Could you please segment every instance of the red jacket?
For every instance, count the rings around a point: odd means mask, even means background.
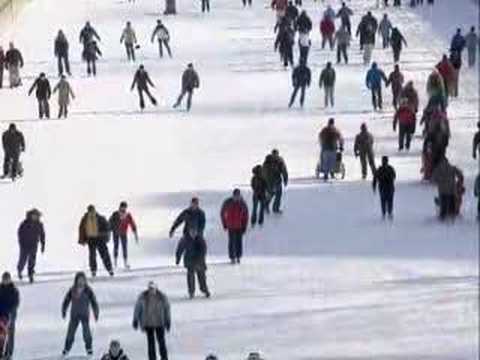
[[[321,21],[320,26],[320,31],[322,35],[326,36],[330,36],[334,34],[335,30],[335,25],[331,18],[326,17]]]
[[[128,211],[126,214],[122,215],[119,211],[115,211],[110,218],[109,221],[110,228],[113,233],[117,235],[126,235],[130,227],[135,234],[137,231],[137,227],[132,215]]]
[[[448,60],[444,61],[442,60],[436,67],[445,82],[449,83],[452,81],[453,77],[453,72],[454,70],[451,64]]]
[[[237,231],[245,231],[248,225],[248,221],[249,217],[248,208],[246,204],[243,199],[239,200],[235,200],[233,197],[226,200],[223,205],[221,210],[221,214],[222,224],[225,229]]]
[[[416,117],[415,113],[411,108],[410,106],[406,105],[401,105],[399,109],[397,111],[394,118],[394,128],[396,128],[396,125],[399,121],[400,125],[407,126],[414,126],[416,122]]]

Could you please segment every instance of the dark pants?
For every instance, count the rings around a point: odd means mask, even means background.
[[[68,114],[68,109],[67,105],[60,105],[59,110],[58,118],[62,118],[60,117],[64,116],[62,117],[67,118]]]
[[[195,278],[195,274],[197,275],[200,291],[205,294],[209,294],[208,285],[207,287],[206,278],[206,272],[204,269],[200,269],[192,267],[191,268],[187,268],[187,283],[189,295],[193,297],[195,295],[196,285]]]
[[[366,152],[360,152],[359,156],[361,165],[362,177],[365,178],[367,177],[367,165],[369,166],[371,170],[372,176],[375,174],[376,170],[374,155],[372,151],[368,151]]]
[[[351,23],[350,21],[345,19],[346,20],[342,19],[341,22],[342,25],[345,26],[347,30],[350,35],[352,34],[351,29]]]
[[[15,342],[16,319],[17,315],[16,310],[10,314],[9,320],[8,335],[8,340],[5,346],[5,354],[2,354],[1,351],[4,349],[0,349],[0,356],[1,355],[5,355],[6,359],[10,359],[13,355],[14,354]]]
[[[87,74],[89,75],[93,74],[93,76],[96,76],[96,60],[87,60]]]
[[[97,250],[99,254],[107,271],[112,272],[112,265],[111,261],[110,256],[106,242],[102,239],[98,238],[88,238],[89,258],[89,263],[90,269],[92,273],[96,273],[97,269]]]
[[[401,48],[396,47],[392,47],[393,53],[393,59],[394,63],[398,63],[400,60]]]
[[[87,352],[92,351],[92,337],[88,318],[82,318],[74,317],[70,319],[67,332],[64,351],[69,352],[72,348],[74,342],[77,329],[80,323],[82,327],[82,332],[85,345]]]
[[[345,64],[348,64],[348,57],[347,48],[347,44],[340,44],[338,45],[337,46],[337,63],[341,63],[341,58],[343,57]]]
[[[184,96],[187,95],[187,111],[189,111],[191,109],[193,93],[193,89],[183,89],[176,102],[175,106],[179,106],[180,105],[182,101]]]
[[[58,74],[61,75],[64,73],[64,68],[65,66],[65,70],[68,75],[71,75],[69,59],[68,54],[64,54],[66,55],[61,55],[57,56],[57,60]]]
[[[290,64],[293,68],[293,51],[292,46],[287,46],[283,51],[281,55],[283,62],[284,66],[286,67]]]
[[[392,92],[393,106],[395,110],[397,110],[399,105],[400,101],[401,88],[399,89],[392,87]]]
[[[114,257],[115,261],[118,257],[119,253],[119,246],[120,244],[122,249],[123,259],[126,261],[128,258],[128,239],[127,234],[113,234],[114,253]]]
[[[48,120],[50,117],[50,109],[48,99],[37,98],[38,102],[39,118],[42,119],[43,119],[44,115]]]
[[[37,252],[38,251],[37,246],[35,246],[31,248],[24,247],[20,247],[20,253],[17,268],[18,273],[21,274],[28,262],[28,275],[30,276],[34,274],[35,273],[35,269]]]
[[[169,55],[169,57],[172,57],[171,48],[170,50],[169,42],[166,40],[158,40],[159,46],[159,56],[162,57],[163,57],[163,47],[164,45]]]
[[[276,213],[280,212],[281,202],[283,193],[283,189],[282,184],[277,184],[273,189],[273,207],[272,209],[274,213]]]
[[[289,103],[289,107],[291,107],[293,104],[296,98],[298,92],[300,89],[301,94],[300,95],[300,104],[303,108],[305,97],[305,95],[306,85],[303,85],[299,86],[295,86]]]
[[[161,360],[168,360],[168,356],[165,339],[165,331],[163,327],[151,328],[153,327],[146,327],[145,332],[147,337],[148,351],[148,360],[157,360],[156,351],[156,342],[158,342]]]
[[[126,52],[127,56],[127,59],[130,61],[135,61],[135,51],[134,44],[130,43],[125,43]]]
[[[389,35],[385,34],[382,34],[382,43],[383,49],[387,49],[389,47],[390,43],[390,39]]]
[[[480,220],[480,196],[478,197],[477,206],[477,219]]]
[[[390,190],[381,190],[380,193],[381,206],[382,216],[385,216],[387,213],[389,216],[393,215],[394,192]]]
[[[138,90],[139,96],[140,108],[143,110],[145,107],[144,93],[146,94],[152,104],[156,106],[157,105],[157,101],[156,100],[151,94],[148,87],[143,88],[139,87]]]
[[[4,160],[3,169],[3,173],[5,177],[10,176],[14,179],[17,175],[18,167],[19,163],[19,159],[20,155],[17,153],[5,153]]]
[[[414,129],[412,129],[412,126],[399,124],[399,150],[404,150],[404,146],[408,151],[410,149],[410,145],[413,133],[414,133]]]
[[[299,46],[300,54],[299,63],[302,63],[307,64],[308,60],[308,58],[310,47],[308,46]]]
[[[244,7],[248,5],[247,4],[250,6],[252,6],[252,0],[242,0],[243,5]]]
[[[380,109],[381,110],[383,106],[382,94],[382,90],[381,87],[377,87],[379,88],[373,88],[371,89],[372,99],[372,103],[374,110]]]
[[[209,12],[210,10],[210,5],[209,0],[202,0],[202,12]]]
[[[253,208],[252,212],[251,221],[252,225],[255,225],[257,222],[257,210],[258,212],[258,222],[261,226],[262,225],[264,221],[265,203],[266,203],[265,199],[260,198],[254,195],[253,198]]]
[[[445,195],[445,194],[439,196],[440,204],[440,218],[441,220],[445,220],[447,218],[454,218],[456,215],[455,199],[455,195]]]
[[[333,35],[334,34],[326,36],[322,35],[322,49],[324,49],[327,42],[328,42],[331,51],[332,50],[333,52],[334,48],[334,40]]]
[[[228,245],[229,257],[232,260],[240,260],[243,254],[243,231],[241,230],[229,230],[229,241]]]
[[[4,66],[2,65],[0,65],[0,89],[3,88],[3,84],[4,70]]]

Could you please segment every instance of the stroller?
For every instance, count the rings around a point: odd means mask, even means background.
[[[332,172],[331,173],[332,178],[339,179],[344,179],[346,174],[346,170],[345,165],[343,161],[343,155],[341,151],[337,150],[336,155],[336,160],[335,165]],[[316,166],[315,175],[318,180],[323,172],[322,169],[323,169],[322,162],[322,153],[320,153],[320,159]]]
[[[9,333],[10,323],[8,318],[6,317],[0,317],[0,360],[3,360],[8,358],[7,349],[7,347],[9,339]]]

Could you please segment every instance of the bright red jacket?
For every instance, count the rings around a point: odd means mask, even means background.
[[[226,200],[223,205],[221,211],[221,215],[222,223],[223,227],[229,230],[238,231],[245,231],[248,225],[249,215],[248,208],[244,200],[235,200],[233,197]]]
[[[335,25],[331,18],[326,17],[321,21],[320,26],[320,31],[322,35],[326,36],[330,36],[334,34],[335,30]]]
[[[130,227],[135,234],[137,231],[137,227],[132,215],[128,212],[125,214],[121,214],[120,211],[115,211],[109,219],[110,229],[113,233],[119,235],[126,235]]]
[[[404,104],[406,105],[401,105],[399,109],[397,111],[394,118],[394,127],[396,127],[397,122],[404,126],[414,126],[416,123],[416,117],[415,113],[408,104]]]

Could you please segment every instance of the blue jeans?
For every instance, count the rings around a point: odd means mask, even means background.
[[[282,183],[278,184],[272,189],[273,193],[273,209],[272,209],[274,213],[278,213],[280,210],[281,203],[283,191]]]
[[[126,234],[113,234],[114,254],[114,259],[117,259],[119,254],[119,245],[121,244],[122,251],[124,260],[128,260],[128,239]]]

